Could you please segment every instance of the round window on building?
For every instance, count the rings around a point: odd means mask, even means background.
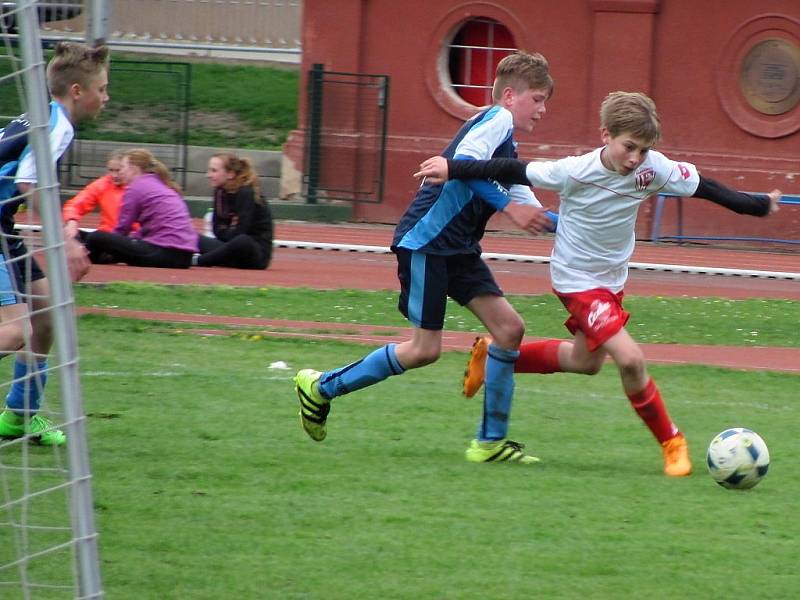
[[[482,106],[492,104],[492,86],[497,65],[501,59],[517,50],[512,34],[502,23],[490,18],[478,17],[463,22],[457,30],[449,47],[449,73],[452,86],[457,95],[467,102],[475,106]]]

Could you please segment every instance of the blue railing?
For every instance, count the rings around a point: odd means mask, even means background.
[[[663,240],[676,240],[681,241],[685,240],[704,241],[737,241],[794,244],[800,244],[800,240],[775,238],[759,237],[713,236],[685,235],[683,231],[683,201],[685,197],[661,194],[656,197],[654,214],[651,231],[651,239],[655,242]],[[663,217],[664,206],[666,199],[675,199],[677,203],[677,235],[661,235],[661,221]],[[800,205],[800,195],[783,195],[778,204],[782,205]]]

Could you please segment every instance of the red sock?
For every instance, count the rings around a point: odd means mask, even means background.
[[[544,374],[558,372],[562,371],[558,358],[558,349],[562,340],[546,340],[543,341],[527,343],[520,346],[520,354],[515,363],[515,367],[514,371],[517,373],[537,373]]]
[[[651,431],[658,441],[662,443],[674,437],[679,431],[670,419],[657,386],[651,378],[643,390],[633,394],[627,394],[632,406],[639,416]]]

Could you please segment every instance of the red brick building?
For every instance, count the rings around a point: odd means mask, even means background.
[[[599,144],[598,106],[604,95],[613,90],[644,91],[658,104],[664,132],[658,148],[674,158],[692,161],[705,173],[741,190],[766,191],[777,186],[787,193],[800,194],[800,2],[796,0],[703,0],[565,0],[447,1],[305,0],[302,28],[303,56],[299,122],[303,128],[308,116],[306,85],[312,64],[321,64],[325,71],[389,75],[390,79],[384,192],[381,203],[356,203],[354,219],[370,222],[395,222],[411,199],[417,184],[410,175],[421,160],[440,151],[465,119],[490,100],[486,93],[496,61],[514,48],[540,52],[548,58],[557,85],[545,119],[531,135],[519,135],[521,158],[557,158],[587,151]],[[686,207],[692,233],[800,238],[800,207],[787,207],[781,220],[732,219],[718,207],[697,203]],[[360,129],[363,106],[346,106],[335,126],[329,126],[322,144],[345,162],[336,164],[336,176],[355,182],[375,151],[359,149],[372,135]],[[302,170],[304,147],[304,128],[293,133],[285,149],[289,163]],[[647,239],[652,223],[651,205],[641,210],[639,236]],[[675,216],[671,202],[661,228],[668,230]],[[538,194],[546,203],[556,205],[558,199],[545,192]]]

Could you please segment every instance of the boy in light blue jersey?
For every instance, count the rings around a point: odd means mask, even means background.
[[[43,445],[62,445],[67,437],[39,413],[41,396],[47,378],[47,356],[54,340],[48,311],[49,285],[47,279],[19,236],[15,234],[15,213],[23,202],[37,201],[36,195],[29,195],[37,182],[36,165],[26,136],[29,126],[26,116],[22,115],[0,131],[0,224],[4,239],[0,251],[0,357],[16,351],[13,382],[6,399],[6,408],[0,414],[0,438],[18,438],[26,436]],[[95,117],[108,101],[108,49],[104,46],[93,48],[80,43],[60,42],[47,68],[47,85],[52,97],[50,108],[49,139],[53,160],[58,161],[74,138],[74,124]],[[65,240],[65,253],[71,278],[75,282],[88,272],[89,264],[86,248],[70,235]],[[21,294],[27,294],[31,297],[32,313]],[[30,338],[29,352],[22,350],[29,334]],[[22,260],[30,260],[30,272],[26,278],[27,266]]]
[[[536,463],[538,459],[525,453],[523,445],[507,438],[513,390],[513,368],[524,333],[524,321],[507,301],[481,256],[480,242],[488,220],[497,210],[505,213],[520,229],[535,233],[554,228],[554,219],[543,209],[529,187],[485,181],[449,181],[441,185],[421,185],[413,201],[397,225],[391,247],[396,256],[401,287],[399,309],[415,328],[410,340],[381,347],[356,362],[329,371],[301,370],[294,379],[299,400],[302,427],[313,440],[322,441],[327,435],[326,422],[334,398],[380,382],[390,376],[433,363],[440,357],[445,310],[448,295],[476,315],[493,337],[488,353],[483,413],[476,436],[466,451],[466,459],[473,462],[505,462]],[[443,153],[446,157],[468,159],[486,159],[494,157],[516,157],[515,129],[530,132],[545,113],[545,104],[554,89],[547,61],[539,54],[515,53],[499,62],[493,88],[494,104],[465,123]]]

